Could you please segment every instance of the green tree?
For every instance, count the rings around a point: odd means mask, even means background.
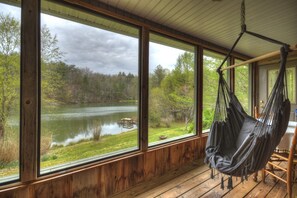
[[[46,63],[55,62],[59,62],[63,56],[63,54],[58,46],[58,40],[56,35],[52,35],[52,34],[49,28],[45,25],[43,25],[41,29],[41,54],[42,62]]]
[[[18,95],[19,91],[19,74],[20,70],[19,66],[20,62],[19,47],[20,49],[20,23],[13,17],[9,15],[4,15],[0,13],[0,75],[0,82],[1,86],[0,91],[0,139],[4,139],[3,138],[5,134],[5,130],[7,123],[7,119],[16,103],[16,99]]]
[[[150,126],[156,126],[161,125],[161,122],[165,123],[168,127],[168,121],[172,119],[176,121],[184,121],[187,128],[189,123],[193,122],[194,108],[194,54],[192,53],[186,52],[180,55],[177,59],[175,67],[171,72],[167,71],[160,66],[155,69],[154,73],[151,77],[150,80],[152,84],[150,94]]]
[[[203,129],[209,129],[213,120],[217,95],[218,87],[219,76],[217,72],[216,73],[217,67],[221,64],[222,60],[222,59],[209,56],[204,56],[203,59]]]
[[[160,87],[162,81],[165,77],[168,72],[166,69],[162,69],[164,68],[160,65],[158,65],[154,71],[153,75],[151,77],[151,84],[149,84],[153,87]]]
[[[58,100],[60,91],[61,89],[62,91],[65,84],[62,78],[62,74],[59,71],[59,67],[64,63],[61,63],[61,59],[63,56],[63,54],[58,46],[58,40],[56,35],[53,36],[48,27],[44,25],[41,29],[41,87],[42,101],[45,105],[49,105],[61,102]]]
[[[175,119],[184,121],[186,123],[186,127],[193,120],[194,108],[193,102],[194,100],[194,54],[192,53],[186,52],[178,57],[177,62],[174,69],[163,81],[161,86],[168,99],[166,102],[170,105],[171,109],[169,110],[174,114]]]

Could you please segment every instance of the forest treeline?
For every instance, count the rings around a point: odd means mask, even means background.
[[[80,68],[74,65],[68,65],[64,62],[61,61],[56,63],[44,63],[42,66],[42,76],[41,80],[42,90],[42,99],[45,105],[77,104],[100,103],[112,103],[126,101],[134,101],[138,99],[138,76],[129,73],[119,72],[118,74],[110,75],[94,72],[87,68]]]

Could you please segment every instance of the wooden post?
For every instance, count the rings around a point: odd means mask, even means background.
[[[39,37],[40,33],[39,22],[39,16],[40,1],[32,0],[22,0],[22,3],[21,36],[21,104],[21,162],[20,173],[22,182],[31,181],[37,178],[37,153],[38,109],[38,90],[39,60]]]
[[[235,73],[235,69],[230,69],[229,72],[229,82],[230,88],[232,92],[235,92],[235,77],[236,79]],[[235,58],[232,56],[231,55],[227,61],[228,65],[233,65],[235,62]]]
[[[147,151],[148,147],[148,86],[149,80],[148,82],[149,68],[149,31],[146,27],[142,27],[141,36],[141,44],[140,49],[141,65],[140,74],[141,72],[140,96],[141,105],[140,110],[140,126],[139,130],[140,134],[139,133],[140,141],[140,147],[141,151]]]
[[[258,70],[257,63],[252,63],[252,89],[251,94],[252,102],[251,100],[252,105],[251,103],[252,110],[257,106],[259,98],[259,79],[258,75],[259,71]],[[256,115],[255,111],[251,112],[253,113],[252,115],[256,116]]]
[[[198,131],[197,134],[198,136],[202,136],[202,126],[203,114],[202,110],[203,102],[203,47],[199,46],[197,46],[195,50],[196,50],[196,73],[197,79],[195,83],[196,85],[196,97],[194,98],[197,98],[196,103],[196,110],[197,108],[196,115],[196,130]]]

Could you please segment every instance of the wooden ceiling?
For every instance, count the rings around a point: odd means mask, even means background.
[[[114,9],[121,10],[162,25],[216,44],[226,48],[230,48],[236,39],[241,30],[240,27],[240,0],[95,0],[100,3]],[[246,23],[249,30],[281,41],[290,44],[297,44],[297,0],[246,0]],[[257,56],[272,51],[276,50],[280,47],[278,46],[245,34],[235,50],[249,56]]]

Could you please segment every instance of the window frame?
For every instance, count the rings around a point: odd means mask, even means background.
[[[194,59],[194,102],[193,100],[194,108],[194,119],[193,117],[194,125],[194,132],[190,135],[181,136],[175,137],[167,141],[161,142],[159,141],[150,143],[149,140],[149,111],[147,111],[147,124],[146,122],[147,128],[147,140],[146,145],[147,143],[148,148],[152,149],[157,147],[169,145],[175,142],[183,141],[188,139],[191,138],[195,138],[199,136],[199,132],[198,127],[199,129],[198,114],[198,102],[197,98],[198,92],[198,82],[197,78],[198,74],[198,64],[197,55],[198,51],[197,49],[197,45],[194,44],[171,36],[169,35],[163,34],[157,31],[152,30],[148,30],[148,45],[147,43],[148,47],[152,41],[150,39],[150,35],[154,34],[155,36],[164,38],[167,40],[171,40],[174,42],[181,43],[185,45],[191,46],[193,47]],[[147,70],[147,85],[149,85],[149,61],[148,60]],[[149,108],[149,86],[147,88],[148,91],[146,101],[147,99],[147,108]],[[179,48],[154,42],[152,43],[154,43],[181,50],[181,48]],[[148,53],[148,58],[149,60],[150,55],[149,50]]]
[[[226,54],[210,49],[206,48],[203,48],[202,53],[202,67],[202,83],[201,88],[202,92],[201,117],[201,133],[204,134],[209,134],[210,128],[206,129],[203,129],[203,110],[204,102],[203,98],[204,92],[204,72],[204,61],[205,51],[207,51],[207,53],[214,54],[219,55],[217,56],[222,56],[222,61],[226,55]],[[232,69],[230,70],[225,70],[226,74],[227,77],[225,78],[231,90],[232,81],[234,80],[232,73]],[[232,63],[230,62],[235,58],[232,56],[230,56],[227,60],[225,64],[228,66]],[[220,65],[216,66],[219,67],[219,66]],[[215,58],[217,57],[212,57]],[[216,90],[217,92],[217,89]]]
[[[52,177],[71,174],[76,172],[80,169],[86,169],[92,167],[97,167],[115,160],[127,159],[136,155],[140,155],[156,148],[154,147],[148,149],[146,144],[148,143],[147,134],[147,112],[148,108],[147,101],[147,81],[148,73],[146,70],[148,66],[148,31],[153,31],[162,35],[171,37],[191,44],[195,46],[196,75],[196,93],[195,98],[197,102],[195,107],[196,115],[196,129],[197,135],[192,137],[163,144],[157,147],[167,147],[174,144],[198,139],[203,136],[201,128],[201,110],[203,102],[201,98],[203,81],[203,69],[202,58],[204,49],[218,53],[227,53],[220,46],[202,41],[196,38],[171,29],[154,24],[126,15],[121,12],[113,12],[105,8],[101,8],[91,3],[82,4],[78,4],[68,1],[58,2],[66,6],[71,6],[77,9],[81,9],[99,15],[110,18],[118,22],[123,22],[136,27],[140,28],[139,43],[139,96],[139,140],[139,151],[128,153],[118,156],[113,156],[109,159],[97,161],[75,167],[71,167],[53,174],[45,175],[38,175],[39,148],[40,140],[40,132],[39,128],[40,124],[40,104],[39,100],[40,96],[40,9],[40,1],[32,0],[22,0],[21,9],[21,21],[22,25],[21,30],[21,102],[20,131],[21,135],[20,140],[20,182],[13,185],[22,185],[27,182],[33,182]],[[250,58],[250,57],[240,54],[236,54],[236,57]],[[1,187],[7,184],[1,183]]]
[[[38,76],[39,82],[38,87],[39,85],[38,104],[39,102],[38,111],[38,133],[37,164],[37,177],[40,178],[46,177],[52,175],[54,175],[58,173],[71,171],[80,167],[84,167],[96,163],[103,163],[106,161],[116,159],[120,157],[128,155],[132,155],[141,151],[141,133],[142,129],[141,128],[141,124],[138,124],[137,131],[137,148],[129,151],[117,153],[118,154],[109,155],[102,157],[95,157],[95,159],[89,160],[87,157],[80,160],[86,160],[86,162],[75,164],[71,164],[71,162],[63,168],[45,172],[43,173],[41,169],[41,156],[40,152],[41,138],[41,56],[39,52],[39,60],[38,64],[39,72]],[[141,83],[142,79],[141,72],[142,74],[141,60],[141,56],[140,56],[142,48],[142,27],[107,15],[102,14],[92,10],[81,7],[77,7],[65,2],[60,5],[76,10],[74,11],[79,11],[88,14],[96,15],[96,17],[102,18],[106,20],[109,20],[115,23],[122,24],[122,25],[134,28],[138,30],[138,63],[138,84],[137,88],[138,94],[138,102],[137,109],[138,107],[137,116],[139,121],[141,117],[141,107],[142,109],[141,100]],[[127,36],[132,36],[110,30],[107,31]],[[42,11],[40,7],[39,14],[40,19],[41,17]],[[39,29],[41,26],[41,20],[39,20]],[[41,5],[43,0],[40,0],[40,5]],[[101,29],[106,30],[99,27],[94,27]],[[53,2],[57,5],[59,3]],[[76,23],[84,24],[80,22]],[[64,164],[60,164],[63,166]]]
[[[19,118],[18,122],[19,128],[17,133],[19,138],[18,145],[18,171],[17,178],[6,180],[3,179],[3,182],[0,182],[0,187],[18,182],[22,181],[22,170],[21,168],[23,163],[22,162],[22,156],[23,152],[22,149],[23,143],[22,139],[23,135],[23,127],[22,122],[24,117],[22,108],[23,96],[22,92],[23,93],[22,89],[23,85],[23,66],[22,61],[23,57],[22,44],[22,40],[23,33],[22,35],[23,23],[23,8],[22,6],[23,0],[18,0],[21,2],[16,2],[9,4],[5,1],[1,1],[0,3],[6,5],[17,7],[19,7],[20,11],[20,33],[19,37],[20,41],[19,45],[19,56],[20,54],[19,61],[19,72],[18,76],[19,82],[19,96],[17,100],[18,100],[19,104],[19,112],[18,114]],[[12,176],[7,176],[10,177],[14,177]]]

